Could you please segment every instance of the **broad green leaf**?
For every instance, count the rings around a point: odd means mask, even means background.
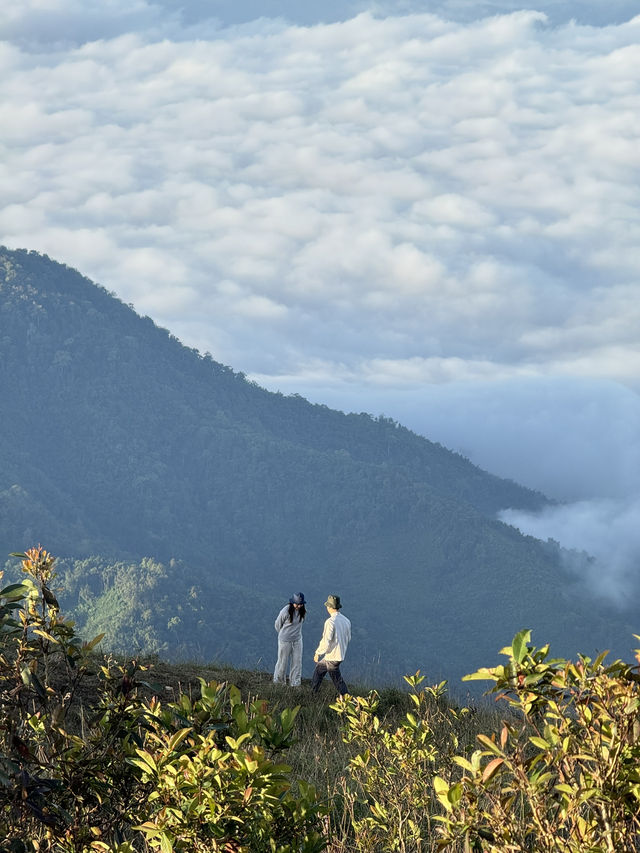
[[[593,666],[594,670],[600,667],[606,657],[609,653],[609,650],[605,650],[599,654],[594,662]]]
[[[157,763],[151,754],[144,750],[136,749],[136,752],[140,760],[132,758],[129,762],[140,766],[144,769],[150,769],[157,774],[158,770]],[[146,764],[146,768],[142,766]]]
[[[458,805],[462,798],[463,792],[463,788],[462,783],[458,782],[451,786],[448,792],[447,797],[449,801],[454,807]]]
[[[586,789],[580,793],[578,800],[579,804],[580,803],[584,802],[596,796],[600,793],[599,789],[595,788],[589,788],[591,789]]]
[[[25,666],[21,671],[21,677],[24,684],[32,688],[43,701],[47,701],[47,695],[43,686],[35,673],[31,672],[29,668]]]
[[[174,751],[178,747],[193,730],[192,728],[184,728],[174,734],[170,739],[167,745],[169,750]]]
[[[472,773],[474,772],[474,768],[470,761],[461,756],[453,756],[453,762],[460,766],[464,769]]]
[[[236,739],[229,736],[225,736],[225,740],[229,746],[233,750],[239,750],[242,746],[242,744],[251,738],[251,733],[245,732]]]
[[[537,736],[529,737],[529,741],[535,746],[541,749],[546,750],[550,748],[551,744],[544,739]]]
[[[162,833],[160,836],[160,848],[163,853],[173,853],[173,845],[170,839],[166,833]]]
[[[30,589],[30,587],[23,583],[14,583],[0,590],[0,598],[5,598],[9,600],[15,600],[23,597],[27,595]]]
[[[517,663],[522,663],[527,654],[527,647],[531,637],[531,631],[528,629],[523,629],[514,636],[512,643],[512,654]]]

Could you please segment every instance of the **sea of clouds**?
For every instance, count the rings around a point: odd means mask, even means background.
[[[42,251],[93,278],[185,341],[275,390],[296,393],[342,409],[387,414],[482,465],[566,502],[537,519],[513,513],[503,516],[525,531],[587,549],[598,558],[600,586],[615,598],[635,584],[640,553],[637,533],[640,462],[640,286],[640,16],[633,17],[635,3],[473,3],[462,0],[436,3],[146,2],[139,0],[28,0],[4,10],[0,25],[0,113],[0,244]]]

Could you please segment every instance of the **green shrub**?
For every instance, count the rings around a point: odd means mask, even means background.
[[[138,812],[141,822],[137,828],[145,835],[150,848],[165,853],[172,850],[193,853],[216,851],[250,851],[254,853],[315,853],[326,847],[323,836],[317,831],[321,809],[314,788],[300,781],[296,795],[292,791],[289,765],[274,762],[272,756],[290,747],[297,709],[286,709],[276,716],[269,715],[265,703],[255,702],[246,707],[237,688],[202,682],[200,699],[192,704],[186,696],[164,708],[157,703],[148,706],[147,719],[149,727],[143,748],[129,761],[140,770],[142,783],[150,788],[147,801]]]
[[[530,644],[530,631],[521,631],[503,652],[509,660],[505,665],[480,670],[467,678],[494,680],[494,690],[511,711],[498,736],[478,735],[480,747],[472,756],[455,759],[463,777],[454,781],[451,775],[434,780],[438,797],[445,810],[440,848],[457,849],[462,843],[465,850],[519,853],[636,853],[640,847],[640,678],[637,667],[618,661],[605,665],[606,652],[593,661],[581,655],[575,663],[562,659],[550,660],[548,646],[538,649]]]
[[[271,714],[265,702],[243,703],[237,688],[201,680],[199,700],[183,694],[171,704],[141,697],[140,665],[134,661],[121,665],[108,658],[97,664],[93,650],[100,636],[85,644],[75,636],[73,623],[62,619],[52,587],[55,560],[40,546],[20,555],[25,580],[0,590],[0,853],[54,853],[92,851],[123,853],[148,850],[241,853],[317,853],[327,846],[320,829],[323,810],[313,787],[300,781],[295,792],[289,767],[277,758],[292,745],[297,708]],[[98,680],[91,703],[77,703],[78,695],[95,668]]]
[[[379,694],[374,690],[366,697],[345,697],[332,706],[342,719],[344,740],[353,747],[354,753],[348,763],[348,773],[337,783],[342,815],[340,824],[334,819],[333,850],[378,851],[411,851],[428,849],[433,832],[433,778],[459,745],[456,731],[459,715],[442,701],[446,684],[418,689],[425,678],[418,673],[405,679],[413,690],[409,695],[414,707],[397,726],[388,727],[379,713]]]
[[[468,708],[456,709],[445,700],[445,683],[428,687],[419,673],[405,679],[411,690],[343,697],[329,707],[312,702],[302,709],[282,707],[284,692],[269,685],[276,710],[223,681],[199,678],[196,698],[181,688],[172,701],[160,700],[145,679],[146,665],[98,657],[95,648],[101,637],[82,643],[71,622],[62,618],[54,590],[54,558],[39,546],[20,556],[24,580],[0,589],[0,853],[321,853],[422,853],[445,850],[455,853],[636,853],[640,848],[640,667],[605,658],[549,659],[549,648],[530,645],[530,631],[521,631],[504,651],[506,664],[482,669],[466,678],[491,680],[505,710],[499,719]],[[295,774],[284,758],[290,753],[297,764]]]

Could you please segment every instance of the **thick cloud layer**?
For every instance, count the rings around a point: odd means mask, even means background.
[[[638,568],[640,560],[640,498],[630,501],[600,500],[581,502],[548,510],[535,517],[509,510],[502,513],[502,520],[538,538],[545,539],[551,538],[562,543],[565,548],[573,548],[576,552],[567,554],[565,560],[568,569],[587,587],[605,601],[636,611],[636,597],[638,593]]]
[[[173,39],[182,40],[198,35],[202,37],[219,28],[250,24],[259,19],[262,28],[269,18],[305,26],[346,21],[366,11],[380,17],[429,13],[450,21],[466,23],[483,18],[517,12],[528,6],[520,0],[306,0],[302,3],[298,0],[129,0],[24,0],[4,11],[0,36],[34,49],[47,45],[78,44],[138,31],[157,36],[162,33]],[[580,24],[601,26],[623,23],[638,14],[637,0],[537,0],[528,7],[544,14],[549,22],[555,25],[574,21]]]
[[[28,0],[11,8],[0,23],[2,193],[0,243],[43,251],[82,270],[186,341],[266,385],[357,410],[383,411],[500,473],[564,499],[636,499],[638,433],[640,210],[640,22],[627,2],[540,3],[518,12],[513,1],[480,4],[462,0],[397,5],[353,3],[260,3],[261,20],[250,3],[105,0]]]

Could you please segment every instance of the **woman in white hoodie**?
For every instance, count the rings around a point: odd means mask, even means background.
[[[278,635],[278,656],[273,679],[275,683],[286,683],[287,670],[289,666],[289,684],[293,687],[300,686],[301,680],[303,644],[302,637],[302,624],[306,614],[304,593],[298,591],[289,600],[289,604],[283,607],[276,618],[274,627]]]

